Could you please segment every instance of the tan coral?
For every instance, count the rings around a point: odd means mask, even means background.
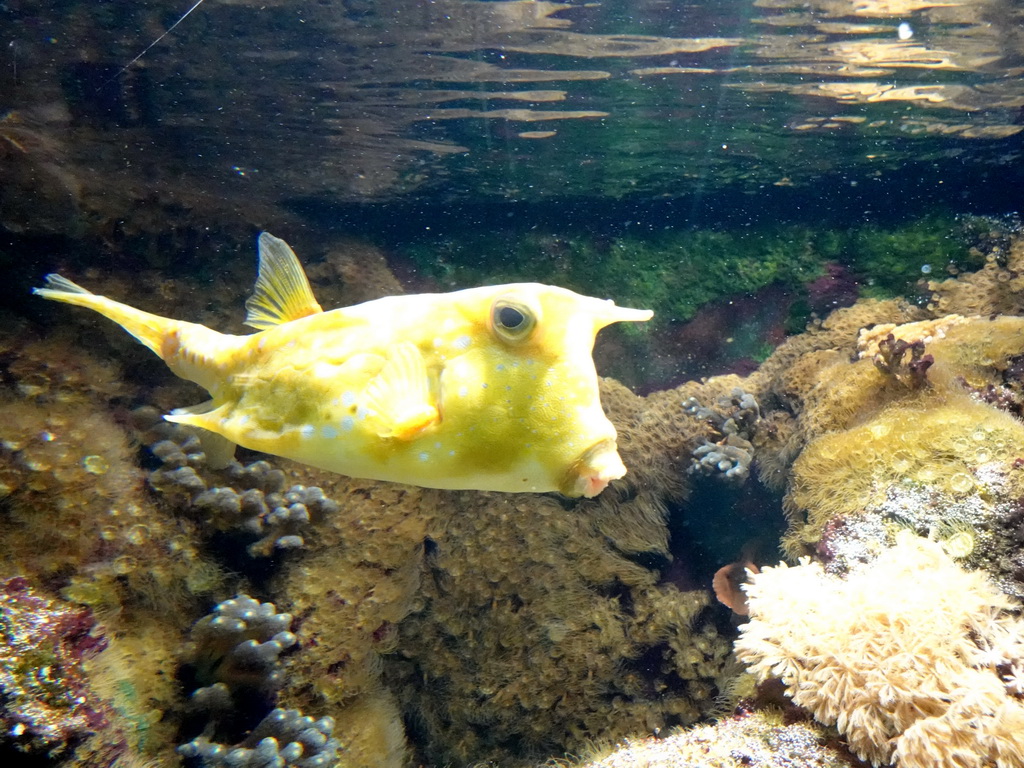
[[[1006,254],[995,252],[988,254],[984,267],[979,271],[943,281],[932,281],[927,285],[932,292],[932,299],[928,309],[938,315],[957,313],[965,315],[1019,314],[1024,313],[1024,239],[1018,236],[1012,240]]]
[[[998,408],[976,394],[1009,399],[1020,397],[1019,386],[1006,382],[1005,372],[1024,351],[1024,317],[947,317],[929,321],[881,325],[859,334],[860,359],[852,362],[817,351],[793,365],[797,371],[808,358],[818,382],[803,394],[798,423],[805,444],[791,471],[786,506],[793,524],[783,544],[791,557],[807,552],[808,545],[815,545],[830,522],[865,510],[878,510],[893,493],[913,488],[927,488],[948,502],[974,494],[977,506],[992,509],[998,498],[1013,497],[1012,489],[1024,490],[1024,477],[1018,468],[1019,447],[1024,441],[1024,425],[1010,412]],[[889,336],[909,342],[926,341],[924,351],[935,361],[922,380],[924,387],[910,386],[905,378],[883,372],[877,364],[878,343]],[[826,364],[813,365],[816,358],[822,358]],[[1003,492],[992,493],[997,484]]]
[[[799,566],[769,568],[754,577],[747,588],[751,618],[736,644],[737,654],[761,680],[780,677],[793,701],[808,710],[822,723],[836,726],[857,755],[878,765],[894,760],[903,768],[972,768],[993,765],[1014,768],[1024,765],[1024,704],[1000,676],[1001,668],[1024,658],[1024,623],[1014,614],[1015,606],[980,573],[962,570],[939,545],[904,532],[894,546],[844,580],[826,575],[821,565],[804,559]]]

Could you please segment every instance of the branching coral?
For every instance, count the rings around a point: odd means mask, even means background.
[[[927,385],[927,369],[934,363],[934,357],[925,353],[925,343],[919,340],[909,343],[901,339],[897,341],[891,333],[879,343],[879,350],[873,360],[877,368],[883,373],[894,376],[911,388],[919,388]],[[909,351],[910,359],[904,363],[904,357]]]
[[[290,629],[292,618],[290,614],[277,612],[273,603],[262,603],[246,595],[239,595],[216,605],[214,611],[200,620],[192,630],[192,642],[186,657],[195,670],[196,679],[207,684],[193,692],[192,697],[195,702],[207,708],[216,709],[225,703],[230,704],[230,698],[254,693],[271,694],[282,684],[278,659],[282,652],[292,647],[298,641]]]
[[[299,710],[275,709],[264,718],[240,744],[229,748],[200,737],[180,747],[178,751],[187,760],[195,759],[205,768],[331,768],[337,764],[339,743],[333,736],[334,720],[326,716],[318,720],[302,715]]]
[[[737,654],[761,680],[780,677],[793,701],[812,712],[820,722],[837,727],[856,754],[878,766],[893,759],[901,768],[967,768],[997,765],[1007,768],[1024,765],[1024,703],[1015,687],[1012,670],[1024,660],[1024,622],[1015,615],[1015,606],[980,573],[962,570],[939,544],[906,533],[869,565],[854,570],[845,581],[825,574],[821,565],[805,559],[796,567],[765,568],[747,587],[751,618],[736,644]]]
[[[262,603],[246,595],[239,595],[217,605],[212,613],[200,620],[193,629],[193,639],[187,655],[196,679],[207,684],[192,692],[191,702],[197,708],[208,712],[211,718],[202,735],[179,747],[177,752],[186,758],[193,758],[206,768],[262,768],[269,766],[296,768],[327,768],[337,763],[338,741],[333,738],[334,720],[328,717],[315,720],[294,709],[273,709],[252,729],[240,744],[230,748],[209,740],[224,719],[254,709],[252,698],[270,700],[282,683],[283,671],[279,662],[280,655],[297,643],[291,629],[292,615],[277,612],[273,603]]]
[[[336,512],[339,504],[327,497],[319,487],[296,484],[286,488],[286,474],[263,459],[244,465],[232,460],[223,470],[212,471],[207,468],[207,459],[200,440],[188,429],[159,420],[152,408],[136,410],[135,419],[148,426],[150,434],[160,438],[149,448],[163,465],[149,475],[151,485],[162,492],[175,494],[211,527],[217,530],[237,530],[249,538],[257,538],[246,547],[250,555],[267,557],[275,552],[303,547],[312,523]]]
[[[719,398],[717,409],[704,406],[694,397],[688,398],[682,406],[688,414],[708,424],[713,431],[712,440],[705,439],[703,444],[694,449],[691,471],[709,475],[720,475],[729,480],[741,481],[747,479],[754,454],[754,447],[751,442],[756,424],[762,414],[754,396],[737,387],[725,398]]]

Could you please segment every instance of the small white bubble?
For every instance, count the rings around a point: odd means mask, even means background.
[[[926,275],[932,273],[932,266],[929,264],[924,264],[921,268],[921,273]]]
[[[910,24],[904,22],[898,25],[897,30],[898,39],[903,40],[907,40],[913,37],[914,32]]]

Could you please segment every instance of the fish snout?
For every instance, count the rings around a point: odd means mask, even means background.
[[[565,476],[559,491],[569,497],[595,497],[608,486],[611,481],[623,477],[627,471],[617,451],[616,441],[612,438],[605,438],[587,449],[571,466]]]

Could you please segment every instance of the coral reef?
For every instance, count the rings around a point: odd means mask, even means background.
[[[917,766],[940,745],[978,746],[960,726],[972,716],[997,746],[1021,706],[1020,627],[1004,597],[970,568],[983,569],[1005,593],[1024,596],[1024,426],[1024,320],[1002,314],[1021,310],[1021,243],[998,241],[998,251],[979,272],[932,285],[932,306],[863,298],[783,342],[753,374],[718,376],[641,396],[613,380],[601,381],[602,404],[616,426],[627,474],[594,500],[572,501],[551,496],[453,493],[351,479],[241,452],[238,461],[216,469],[198,437],[160,419],[158,409],[181,403],[182,386],[149,371],[121,337],[109,336],[121,368],[99,355],[106,338],[80,321],[40,342],[24,320],[0,339],[0,477],[3,580],[22,574],[41,599],[87,606],[102,624],[106,649],[82,660],[56,696],[72,695],[80,679],[109,721],[103,730],[124,754],[170,766],[182,756],[190,766],[397,768],[490,761],[513,768],[628,738],[628,749],[593,758],[596,767],[670,759],[682,764],[839,766],[847,760],[835,732],[761,709],[652,742],[641,739],[723,714],[737,699],[737,663],[729,656],[737,618],[711,599],[712,580],[739,614],[744,570],[779,541],[782,491],[788,516],[787,553],[817,561],[752,577],[748,639],[766,622],[806,635],[800,658],[833,653],[812,644],[857,640],[851,617],[893,616],[877,643],[903,648],[901,632],[945,639],[897,668],[875,659],[794,690],[794,698],[827,723],[839,724],[852,748],[869,759]],[[332,289],[339,303],[401,290],[380,252],[367,247],[344,254],[334,249],[309,271],[314,283],[349,281]],[[157,309],[184,302],[191,319],[238,323],[233,294],[185,293],[181,280],[162,278],[151,294]],[[862,608],[870,597],[903,599],[889,587],[853,600],[861,579],[884,573],[891,559],[890,585],[914,572],[930,574],[907,586],[899,615]],[[104,743],[72,734],[63,740],[71,765],[101,765]],[[767,678],[791,636],[740,651]],[[820,692],[841,678],[849,681],[832,712]],[[896,709],[898,695],[921,705],[917,715]],[[893,271],[890,288],[911,278],[905,266]],[[900,679],[891,694],[871,673]],[[956,617],[972,610],[989,618],[966,624]],[[560,250],[573,245],[546,244],[554,270]],[[753,556],[746,545],[758,538],[771,543]],[[907,545],[907,530],[931,538]]]
[[[759,678],[780,677],[793,701],[811,712],[822,723],[836,726],[855,753],[877,766],[892,760],[902,768],[935,768],[998,765],[1008,768],[1024,765],[1024,700],[1021,693],[1021,672],[1024,668],[1024,626],[1016,606],[980,573],[964,571],[938,544],[904,532],[868,565],[854,568],[845,580],[827,575],[821,565],[804,559],[798,567],[765,568],[747,587],[751,618],[736,643],[737,654]]]
[[[1017,503],[1024,492],[1019,450],[1024,441],[1024,426],[1016,414],[1022,386],[1014,362],[1024,354],[1024,320],[1017,317],[966,317],[956,315],[902,324],[879,324],[859,335],[857,360],[833,359],[819,373],[803,401],[797,424],[805,444],[790,469],[786,506],[792,525],[783,543],[791,556],[814,552],[837,573],[891,543],[900,527],[943,538],[968,530],[975,542],[963,556],[970,565],[984,567],[1011,593],[1022,595],[1020,564],[1015,560]],[[918,358],[931,364],[916,371],[893,357],[895,349],[918,350]]]

